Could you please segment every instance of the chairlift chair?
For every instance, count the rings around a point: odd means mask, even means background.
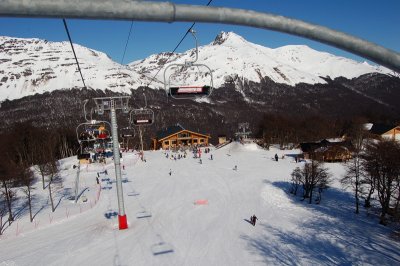
[[[108,135],[108,130],[106,130],[104,125],[108,125],[111,129],[110,123],[106,121],[100,121],[93,120],[86,122],[82,123],[77,126],[76,131],[77,140],[80,146],[80,157],[87,157],[91,153],[89,152],[98,153],[96,151],[99,147],[96,148],[96,144],[98,144],[97,146],[104,146],[104,141],[110,138],[109,133]],[[100,128],[104,128],[101,131]]]
[[[175,63],[167,66],[164,71],[164,87],[168,96],[170,96],[175,99],[190,99],[201,98],[210,96],[213,90],[213,81],[212,70],[208,66],[204,64],[196,63],[198,59],[198,48],[197,39],[193,30],[191,30],[192,36],[194,37],[196,45],[195,51],[196,56],[194,61],[187,61],[183,64],[179,64]],[[207,77],[208,81],[206,84],[195,85],[179,84],[183,81],[180,80],[187,80],[187,78],[181,74],[185,72],[192,72],[192,76],[196,76],[193,82],[198,80]]]
[[[154,112],[150,109],[145,108],[142,108],[138,109],[133,109],[130,114],[130,124],[133,124],[133,126],[145,126],[152,125],[154,122]]]
[[[120,135],[122,139],[123,147],[125,150],[129,150],[129,141],[134,138],[136,134],[134,130],[134,128],[128,127],[124,127],[126,128],[121,128],[120,133]]]
[[[129,121],[129,125],[133,124],[133,126],[145,126],[152,125],[154,122],[154,113],[152,109],[147,108],[147,100],[145,95],[143,92],[143,96],[145,100],[145,107],[137,109],[132,109],[130,113]]]

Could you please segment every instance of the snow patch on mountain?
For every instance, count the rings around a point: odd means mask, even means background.
[[[263,82],[266,76],[275,82],[293,86],[299,83],[313,84],[326,82],[324,78],[328,77],[333,79],[342,76],[350,79],[368,73],[376,72],[386,74],[392,73],[388,69],[378,66],[373,66],[365,62],[361,63],[342,57],[335,56],[329,53],[316,51],[305,45],[289,45],[273,49],[249,42],[242,37],[232,32],[221,32],[211,43],[198,47],[198,55],[197,66],[187,68],[188,62],[194,62],[196,58],[196,52],[194,48],[182,53],[174,53],[166,52],[152,55],[144,59],[135,61],[126,66],[120,65],[109,58],[106,54],[75,44],[74,46],[87,88],[129,93],[133,89],[150,84],[152,88],[160,89],[164,87],[164,76],[167,84],[180,86],[184,85],[195,86],[212,85],[216,88],[222,87],[227,81],[244,82],[252,81],[258,83]],[[82,88],[83,84],[69,42],[53,42],[37,39],[27,39],[7,37],[0,37],[0,100],[7,99],[11,100],[34,94],[58,90],[76,88]],[[168,68],[172,63],[177,66]],[[166,67],[169,71],[164,74]]]
[[[82,80],[78,71],[77,65],[69,42],[49,42],[45,40],[35,39],[26,39],[6,37],[0,37],[0,99],[7,99],[11,100],[38,93],[42,93],[55,90],[76,88],[83,87]],[[104,53],[89,49],[74,43],[74,47],[87,88],[104,90],[107,89],[118,92],[130,93],[130,89],[134,89],[148,81],[145,77],[113,61]]]
[[[372,66],[365,62],[361,63],[353,60],[314,50],[304,45],[289,45],[274,49],[255,44],[247,41],[242,37],[232,32],[221,32],[210,44],[199,47],[197,64],[204,64],[211,68],[215,87],[220,87],[230,77],[235,75],[256,82],[261,82],[265,76],[276,82],[293,86],[299,83],[313,84],[326,82],[322,77],[336,78],[342,76],[350,79],[368,73],[376,72],[386,74],[391,73],[388,69],[378,66]],[[183,65],[177,72],[172,73],[176,85],[209,84],[209,77],[206,69],[187,69],[183,67],[186,62],[195,61],[195,50],[192,49],[180,54],[174,54],[162,68],[157,75],[156,74],[159,69],[154,67],[150,60],[131,63],[132,69],[152,76],[156,75],[158,80],[162,81],[165,68],[170,64],[178,64]],[[153,55],[149,58],[156,57],[160,55]],[[167,79],[171,73],[166,73]]]

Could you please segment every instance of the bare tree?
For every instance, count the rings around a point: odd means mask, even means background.
[[[354,192],[355,202],[355,213],[358,214],[359,212],[359,199],[361,195],[362,191],[362,183],[361,181],[363,176],[365,175],[363,169],[363,161],[362,156],[363,146],[366,139],[366,131],[363,126],[363,123],[360,121],[353,126],[352,135],[352,144],[354,149],[353,151],[352,158],[346,165],[346,174],[341,180],[342,185],[352,187]]]
[[[14,156],[11,156],[12,160],[9,161],[9,165],[15,170],[16,179],[24,186],[23,191],[27,197],[30,217],[30,221],[33,222],[32,209],[32,196],[31,198],[32,185],[34,181],[34,174],[31,168],[35,161],[36,150],[35,143],[37,142],[36,139],[40,134],[39,130],[33,127],[29,124],[23,124],[17,126],[12,133],[11,144],[11,148],[13,148],[8,151]]]
[[[55,210],[55,208],[53,200],[52,189],[51,185],[57,176],[58,172],[57,158],[56,156],[58,143],[56,134],[48,131],[42,131],[40,135],[36,138],[34,143],[35,151],[34,160],[35,167],[38,171],[42,177],[42,181],[43,189],[45,189],[45,179],[47,176],[48,182],[47,187],[49,191],[49,195],[52,209],[53,213]]]
[[[4,197],[7,207],[9,216],[8,219],[10,225],[13,220],[14,220],[14,217],[12,211],[12,204],[15,194],[14,192],[11,188],[14,180],[16,169],[9,162],[8,154],[4,152],[4,153],[0,151],[1,156],[0,161],[0,181],[3,189],[2,193]]]
[[[34,174],[30,167],[23,167],[22,165],[21,169],[20,178],[25,187],[23,190],[27,198],[28,202],[29,212],[30,218],[30,222],[34,221],[33,220],[32,209],[32,198],[31,193],[33,189],[32,185],[34,181]]]
[[[47,143],[48,144],[47,149],[43,152],[47,152],[44,155],[46,159],[46,163],[45,172],[48,177],[48,186],[49,194],[52,210],[53,213],[55,210],[54,202],[52,192],[52,184],[58,176],[59,169],[58,168],[58,162],[56,156],[55,157],[57,141],[54,135],[50,134],[49,135]]]
[[[301,185],[302,175],[301,169],[298,167],[296,167],[291,174],[291,176],[292,184],[289,192],[292,194],[297,195],[297,192],[300,185]]]
[[[316,199],[318,204],[321,200],[321,194],[324,189],[326,189],[329,183],[330,175],[327,168],[323,167],[323,164],[315,160],[311,160],[311,162],[305,164],[302,169],[295,169],[292,173],[292,178],[295,178],[296,182],[302,183],[303,193],[303,200],[308,198],[311,205],[313,196],[313,191],[318,188],[319,197]]]
[[[400,164],[400,144],[394,141],[388,140],[383,140],[376,143],[373,143],[368,146],[365,157],[365,166],[370,177],[374,179],[375,185],[374,185],[378,195],[379,202],[381,206],[380,224],[387,225],[386,215],[390,212],[392,206],[398,205],[391,200],[400,197],[394,193],[399,192]]]
[[[0,200],[0,235],[4,234],[3,233],[3,230],[6,224],[6,222],[3,223],[3,218],[7,212],[7,207],[5,201],[6,200]]]
[[[48,162],[47,166],[48,184],[49,195],[51,203],[52,211],[53,212],[55,211],[54,200],[53,201],[52,188],[52,184],[58,176],[58,167],[57,162],[55,159],[54,161]]]
[[[50,151],[46,140],[48,133],[46,132],[42,132],[35,140],[32,145],[33,145],[35,152],[33,161],[35,166],[34,166],[36,170],[40,173],[42,181],[42,185],[43,191],[46,187],[45,183],[45,179],[47,172],[48,154]]]
[[[366,186],[367,190],[367,192],[362,191],[362,195],[364,199],[364,207],[366,208],[370,208],[371,206],[371,200],[372,196],[375,191],[376,184],[376,180],[374,176],[365,169],[366,173],[365,174],[361,180],[361,187],[362,187]],[[363,168],[365,164],[365,163],[363,160]]]

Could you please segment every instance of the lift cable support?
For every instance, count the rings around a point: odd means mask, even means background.
[[[239,129],[239,131],[235,133],[235,136],[245,139],[249,138],[247,137],[253,132],[249,131],[245,131],[249,129],[249,123],[245,122],[247,123],[239,123],[238,127]]]
[[[198,43],[197,38],[193,29],[191,29],[190,32],[195,40],[195,57],[194,61],[187,61],[183,64],[174,63],[167,66],[164,71],[164,85],[167,95],[175,99],[190,99],[207,97],[211,95],[213,88],[213,78],[211,69],[207,65],[203,64],[196,63],[198,59]],[[185,78],[182,73],[187,74],[194,71],[195,80],[207,78],[209,80],[207,84],[197,85],[184,85],[180,84]],[[203,69],[203,72],[200,70]]]
[[[103,115],[105,111],[110,111],[110,116],[112,133],[113,145],[113,152],[115,169],[118,203],[119,215],[118,213],[119,229],[122,230],[128,228],[127,218],[125,213],[123,196],[122,181],[121,169],[120,156],[120,152],[118,138],[118,128],[117,123],[116,110],[121,110],[125,113],[129,113],[129,100],[130,96],[117,96],[115,97],[110,97],[92,98],[95,102],[96,106],[96,110],[99,115]]]
[[[78,162],[77,171],[75,181],[75,198],[74,200],[76,204],[78,200],[79,187],[79,183],[80,171],[80,162]]]

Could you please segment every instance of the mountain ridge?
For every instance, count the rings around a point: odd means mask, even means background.
[[[313,84],[326,83],[325,77],[333,79],[342,76],[349,79],[369,73],[375,73],[389,74],[391,70],[378,66],[373,66],[323,52],[316,51],[305,45],[289,45],[273,49],[249,42],[241,36],[231,32],[220,32],[211,43],[199,47],[199,58],[197,63],[208,65],[213,71],[214,85],[217,89],[234,77],[238,77],[260,83],[266,77],[277,83],[293,86],[302,83]],[[68,42],[52,42],[35,38],[28,39],[0,36],[0,83],[0,100],[11,100],[26,96],[57,90],[65,90],[84,87]],[[86,84],[88,88],[106,90],[122,93],[129,93],[133,89],[152,83],[152,87],[156,89],[163,89],[163,70],[170,64],[183,64],[187,61],[192,61],[195,56],[194,48],[182,53],[175,53],[165,52],[151,55],[141,60],[137,60],[127,65],[122,65],[113,61],[104,53],[75,44],[74,45]],[[187,82],[207,83],[209,79],[209,74],[207,70],[200,73],[195,73],[182,69],[177,72],[176,82],[180,83]],[[169,63],[165,61],[170,57]]]

